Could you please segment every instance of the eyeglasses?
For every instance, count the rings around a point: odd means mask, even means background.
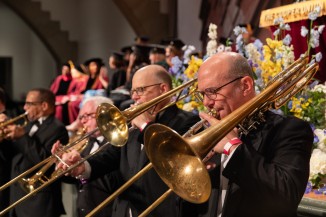
[[[205,94],[210,100],[215,100],[217,97],[218,92],[224,87],[244,77],[238,77],[223,85],[219,87],[215,87],[207,88],[203,91],[197,91],[195,92],[197,99],[198,99],[203,102]]]
[[[132,94],[135,93],[139,96],[143,95],[146,88],[149,87],[159,85],[162,83],[157,83],[155,84],[154,84],[146,86],[140,87],[133,89],[130,90],[130,96],[134,95]]]
[[[30,102],[26,101],[25,104],[27,106],[35,106],[42,103],[42,101],[38,102]]]
[[[86,113],[82,115],[77,118],[81,121],[84,120],[90,120],[91,118],[95,118],[95,113]]]

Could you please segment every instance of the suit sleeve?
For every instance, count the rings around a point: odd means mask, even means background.
[[[298,205],[303,195],[309,175],[309,164],[313,139],[313,134],[311,128],[307,123],[295,118],[288,118],[277,122],[272,130],[268,130],[267,139],[263,140],[261,147],[258,151],[250,145],[246,144],[240,145],[237,149],[222,174],[232,182],[239,186],[244,193],[252,195],[252,197],[261,198],[263,197],[266,202],[277,203],[279,207],[293,207]]]
[[[15,147],[19,152],[23,153],[24,157],[34,164],[35,164],[41,161],[51,155],[51,149],[54,143],[58,140],[63,144],[67,144],[69,139],[68,134],[64,126],[65,125],[56,125],[54,122],[44,133],[44,134],[39,137],[34,135],[35,136],[30,137],[27,133],[22,137],[16,141]],[[46,139],[41,139],[41,136]]]

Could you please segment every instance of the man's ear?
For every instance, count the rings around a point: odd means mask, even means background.
[[[249,76],[246,76],[241,79],[242,86],[241,84],[241,89],[243,93],[244,97],[245,96],[252,93],[254,91],[255,91],[254,83],[253,79]]]
[[[167,84],[163,83],[160,85],[160,93],[164,93],[168,91],[168,87]]]
[[[46,102],[42,102],[42,109],[43,111],[47,111],[49,107],[48,103]]]

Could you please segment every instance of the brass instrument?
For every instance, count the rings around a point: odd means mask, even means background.
[[[128,130],[128,125],[131,121],[134,118],[170,97],[174,95],[179,91],[187,87],[191,87],[197,80],[197,77],[176,88],[165,93],[160,96],[148,101],[134,107],[131,107],[121,112],[117,107],[111,104],[105,103],[101,104],[98,108],[96,116],[97,124],[99,127],[100,132],[104,135],[108,135],[107,139],[112,144],[119,147],[123,146],[127,142],[129,129]],[[177,99],[166,106],[159,110],[160,111],[174,104],[179,100],[184,97],[179,95]],[[188,91],[191,93],[192,90]]]
[[[57,160],[62,160],[56,155],[52,155],[46,159],[31,168],[0,187],[0,192],[12,184],[18,181],[22,182],[22,178],[33,172],[42,166],[44,166],[29,180],[25,178],[26,182],[23,181],[23,185],[28,185],[24,187],[29,193],[0,212],[0,216],[7,212],[14,207],[39,191],[49,185],[68,172],[72,170],[110,144],[119,147],[123,146],[126,142],[128,138],[128,125],[132,119],[159,103],[167,99],[175,94],[179,91],[194,84],[198,79],[194,79],[176,88],[165,93],[160,96],[140,105],[127,109],[122,112],[113,105],[106,103],[101,104],[97,109],[96,114],[97,128],[81,137],[81,138],[67,145],[61,150],[59,151],[58,155],[66,151],[70,148],[74,146],[82,140],[100,130],[101,134],[107,139],[107,143],[80,161],[75,164],[70,166],[66,171],[55,171],[50,178],[44,177],[44,172]],[[174,104],[178,99],[174,102],[172,102],[168,105]]]
[[[0,139],[6,138],[4,137],[7,135],[3,132],[3,128],[8,127],[6,126],[11,125],[13,124],[19,120],[24,119],[24,123],[21,126],[23,127],[27,125],[28,121],[27,116],[27,112],[24,113],[18,116],[5,121],[4,122],[0,122]]]
[[[146,173],[153,167],[152,163],[148,163],[145,167],[138,172],[125,183],[114,192],[90,212],[85,216],[87,217],[91,217],[96,215],[99,211],[110,203],[118,196],[122,193]],[[192,135],[202,128],[206,122],[206,120],[201,120],[191,127],[183,136],[184,138]],[[208,112],[213,115],[217,112],[212,110],[212,111]]]
[[[297,60],[288,68],[281,72],[281,76],[279,76],[268,85],[265,90],[224,118],[216,125],[210,127],[194,136],[186,138],[181,137],[171,129],[163,125],[155,124],[149,126],[145,133],[145,149],[153,167],[170,189],[139,216],[145,216],[166,198],[172,191],[187,201],[194,203],[202,203],[208,200],[211,190],[211,185],[209,176],[205,166],[201,161],[208,153],[224,136],[238,125],[249,122],[249,126],[243,126],[243,128],[251,127],[251,123],[250,119],[271,108],[278,108],[299,91],[310,81],[318,69],[318,64],[314,63],[307,67],[308,56],[305,56]]]
[[[45,172],[49,169],[55,164],[57,160],[62,160],[56,155],[55,154],[56,157],[52,159],[48,162],[30,178],[22,178],[18,180],[19,183],[23,190],[27,193],[33,192],[36,189],[49,180],[49,179],[50,178],[46,177]],[[65,151],[66,152],[67,152],[73,148],[74,149],[80,153],[85,149],[89,142],[88,137],[78,141],[77,137],[82,138],[85,133],[86,133],[86,129],[83,128],[77,132],[76,138],[71,142],[77,141],[73,146]],[[54,171],[51,175],[51,177],[55,177],[58,172],[59,171]]]

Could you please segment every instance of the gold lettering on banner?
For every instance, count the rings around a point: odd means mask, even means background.
[[[309,1],[297,3],[295,3],[288,5],[278,7],[262,11],[260,18],[260,22],[259,26],[262,27],[274,26],[274,19],[282,17],[285,23],[308,19],[308,14],[313,11],[318,6],[319,6],[321,10],[319,16],[321,16],[326,15],[326,0],[315,0],[313,1]]]

